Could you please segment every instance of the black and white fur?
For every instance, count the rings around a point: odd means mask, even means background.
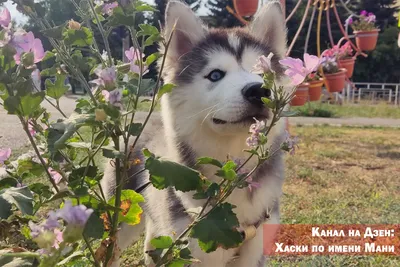
[[[193,167],[197,157],[209,156],[224,161],[228,155],[237,158],[247,158],[248,154],[244,152],[249,126],[254,122],[253,117],[269,120],[271,116],[270,112],[261,106],[259,102],[264,93],[257,89],[263,81],[260,75],[253,73],[253,68],[259,56],[274,53],[273,65],[278,75],[283,74],[278,62],[286,53],[286,30],[280,2],[274,1],[264,5],[248,28],[227,30],[217,29],[207,29],[187,5],[177,1],[169,1],[166,14],[165,36],[169,36],[176,22],[175,32],[166,58],[164,81],[178,85],[172,92],[162,97],[162,121],[156,115],[146,129],[141,142],[133,156],[142,159],[140,149],[146,147],[159,156]],[[192,193],[183,193],[170,189],[161,191],[150,186],[142,193],[147,201],[143,204],[144,212],[140,225],[134,226],[121,225],[117,238],[118,246],[113,266],[119,266],[119,254],[145,231],[145,251],[151,250],[150,240],[155,237],[165,235],[171,236],[181,233],[191,221],[191,217],[184,211],[202,206],[204,202],[192,199]],[[279,199],[281,195],[284,172],[283,156],[278,152],[273,158],[261,166],[252,179],[260,183],[261,187],[251,191],[247,188],[236,190],[227,201],[238,207],[234,209],[242,228],[265,220],[265,215],[269,213],[270,219],[265,223],[279,223]],[[202,267],[245,266],[255,267],[264,265],[262,238],[262,227],[258,227],[256,238],[246,242],[238,248],[229,250],[219,249],[213,253],[207,254],[201,251],[195,239],[191,244],[192,255],[202,262],[197,265]],[[284,123],[280,122],[270,133],[269,144],[276,149],[283,140]],[[108,163],[102,183],[106,191],[112,194],[114,187],[115,169]],[[144,172],[141,176],[126,182],[126,188],[137,189],[148,181],[148,174]],[[205,167],[199,170],[210,180],[221,181],[214,174],[216,169],[212,167]],[[210,73],[217,69],[225,73],[223,78],[215,82],[210,80]],[[146,265],[153,266],[151,259],[146,255]],[[128,173],[133,174],[143,166],[137,166]],[[255,161],[250,161],[249,165],[254,167]],[[238,260],[231,261],[238,254]]]

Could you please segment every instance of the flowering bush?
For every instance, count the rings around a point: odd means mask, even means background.
[[[143,78],[150,65],[159,59],[164,62],[172,36],[163,36],[155,27],[145,24],[135,25],[135,15],[140,12],[153,12],[154,8],[140,1],[83,1],[76,8],[82,22],[72,21],[53,27],[43,18],[43,6],[32,1],[14,0],[18,8],[35,21],[55,49],[45,52],[41,42],[32,32],[11,29],[11,17],[8,9],[3,9],[0,18],[1,31],[0,36],[0,95],[2,108],[19,119],[36,155],[12,162],[8,161],[12,153],[10,148],[0,148],[0,165],[5,165],[7,176],[0,180],[0,219],[18,226],[25,238],[35,242],[35,246],[23,248],[16,247],[0,251],[0,259],[24,261],[43,267],[61,265],[75,266],[80,265],[109,266],[116,250],[116,235],[120,222],[134,226],[139,223],[142,210],[138,204],[145,200],[139,193],[132,190],[123,190],[123,185],[128,177],[128,169],[139,160],[130,157],[160,98],[175,87],[171,84],[159,85],[164,67],[161,63],[156,83]],[[143,150],[147,172],[159,178],[151,184],[160,190],[170,187],[183,191],[196,191],[195,198],[208,200],[194,221],[173,243],[171,237],[158,237],[154,251],[149,252],[158,265],[181,266],[195,262],[183,239],[189,235],[203,244],[213,244],[211,248],[201,247],[208,252],[217,247],[236,247],[242,242],[242,236],[237,228],[237,219],[230,204],[224,202],[233,191],[246,187],[253,188],[258,186],[252,179],[252,175],[260,165],[276,153],[267,144],[270,131],[282,117],[293,114],[284,110],[293,97],[293,93],[276,84],[276,74],[272,67],[271,56],[261,57],[255,68],[263,73],[265,87],[271,89],[273,97],[261,99],[265,106],[272,110],[273,116],[268,125],[262,121],[256,121],[249,130],[250,136],[247,140],[249,156],[248,160],[233,159],[223,162],[209,158],[198,158],[198,164],[213,165],[218,168],[217,175],[221,177],[221,183],[213,183],[198,172],[183,165],[162,161],[147,149]],[[281,61],[294,87],[302,83],[307,76],[317,68],[320,59],[305,54],[304,61],[288,58]],[[122,26],[129,30],[134,47],[125,52],[128,63],[118,62],[112,58],[107,36],[114,28]],[[69,88],[64,82],[69,77],[78,80],[89,96],[77,100],[75,113],[67,117],[60,105],[61,98]],[[115,196],[107,200],[100,182],[103,174],[99,166],[102,162],[97,157],[100,153],[117,168]],[[38,70],[36,64],[51,59],[55,62],[50,68],[42,70],[43,75],[55,77],[45,81],[46,91],[36,90],[31,74]],[[154,92],[145,122],[141,123],[135,122],[135,115],[141,95],[150,90]],[[51,115],[41,105],[44,100],[49,103],[65,118],[56,122],[51,122]],[[158,41],[166,54],[155,53],[144,57],[143,50]],[[298,141],[288,136],[280,148],[293,154]],[[93,29],[95,24],[107,49],[105,54],[100,53]],[[256,156],[259,164],[250,170],[245,169],[247,161]],[[207,232],[211,227],[221,232],[210,241]],[[91,78],[87,80],[81,71],[90,68]],[[42,182],[36,178],[45,176],[48,182]],[[214,225],[215,217],[219,219],[220,225]],[[230,241],[217,236],[230,236]],[[133,146],[129,145],[128,140],[134,139]],[[180,174],[189,179],[180,179]]]
[[[340,72],[340,69],[338,65],[337,58],[335,57],[323,57],[321,64],[322,68],[323,68],[323,72],[326,74],[334,74]]]
[[[351,46],[350,42],[346,42],[345,44],[339,47],[338,45],[335,45],[333,48],[325,50],[323,54],[325,57],[336,58],[339,60],[348,59],[352,58],[354,53],[354,51]]]
[[[376,25],[375,24],[376,20],[376,16],[372,13],[369,13],[365,10],[364,10],[360,12],[360,16],[359,19],[355,20],[354,20],[351,18],[348,19],[347,24],[351,26],[352,27],[354,31],[371,31],[377,29]]]

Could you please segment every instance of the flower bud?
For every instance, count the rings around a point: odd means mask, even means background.
[[[98,121],[105,121],[107,117],[107,116],[104,110],[102,109],[96,109],[95,112],[95,120]]]
[[[34,57],[34,53],[30,52],[28,53],[24,53],[22,57],[22,60],[21,61],[24,67],[29,68],[33,66],[34,64],[35,59]]]
[[[79,30],[81,28],[81,24],[77,22],[72,19],[71,19],[68,24],[69,29],[75,30]]]

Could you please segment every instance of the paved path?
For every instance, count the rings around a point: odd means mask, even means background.
[[[325,124],[337,126],[364,126],[387,127],[395,127],[400,128],[400,119],[372,118],[325,118],[303,117],[296,117],[294,118],[290,118],[290,123],[294,125],[323,125]],[[0,106],[0,148],[7,147],[18,148],[28,143],[28,140],[24,133],[17,117],[13,115],[8,115]],[[75,100],[81,96],[69,96],[67,97],[63,97],[60,102],[63,111],[68,115],[73,112],[75,105]],[[52,106],[45,101],[42,105],[45,107],[51,112],[53,121],[62,117]]]

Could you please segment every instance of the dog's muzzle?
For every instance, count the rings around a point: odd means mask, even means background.
[[[263,106],[262,98],[270,98],[271,96],[271,90],[263,88],[263,84],[261,83],[253,83],[246,85],[242,90],[242,94],[244,98],[252,104],[261,107]]]

